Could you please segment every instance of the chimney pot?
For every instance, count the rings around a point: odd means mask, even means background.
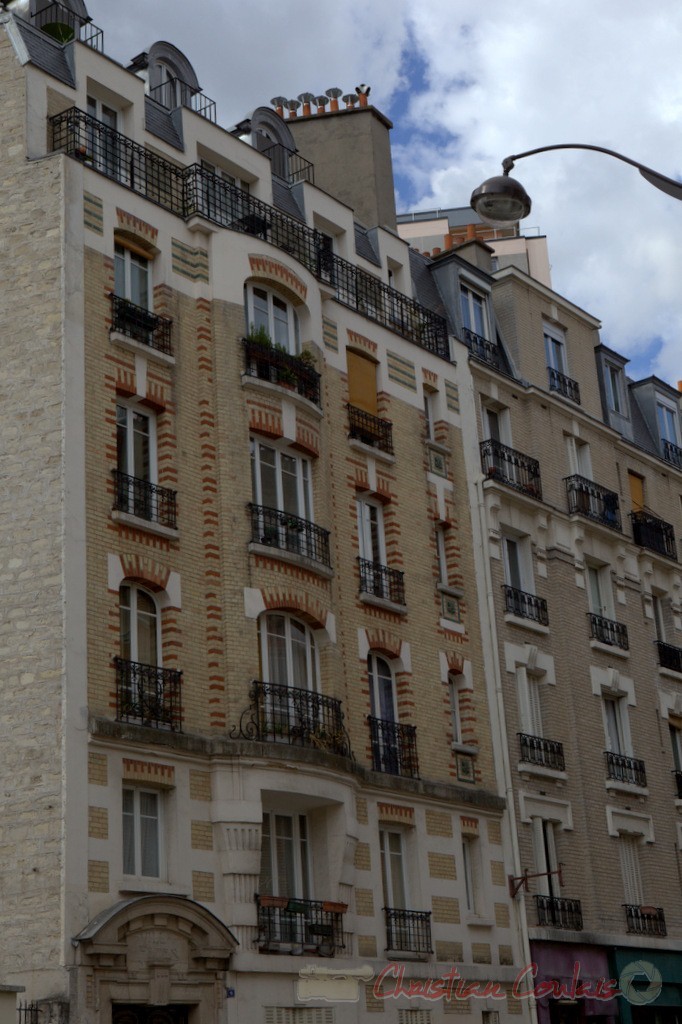
[[[346,109],[352,109],[355,105],[357,101],[357,95],[349,93],[342,96],[343,101],[346,105]]]
[[[316,97],[315,101],[317,104],[317,113],[320,114],[325,112],[325,108],[329,101],[329,97],[322,95]]]
[[[326,95],[331,99],[330,107],[330,111],[334,112],[339,110],[338,97],[342,95],[342,90],[337,87],[333,87],[326,90]]]

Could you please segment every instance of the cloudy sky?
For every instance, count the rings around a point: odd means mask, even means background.
[[[205,93],[217,101],[219,122],[228,127],[277,95],[319,94],[334,85],[351,92],[360,81],[372,85],[371,101],[394,121],[393,141],[399,212],[466,205],[473,187],[499,171],[503,156],[552,143],[590,143],[616,150],[673,178],[682,178],[682,4],[675,0],[518,0],[511,5],[503,0],[347,0],[332,5],[306,0],[253,0],[237,4],[219,0],[87,0],[92,19],[105,31],[105,52],[124,63],[159,38],[177,44],[192,60]],[[650,187],[634,169],[608,157],[584,152],[559,152],[521,160],[514,171],[535,202],[524,229],[548,235],[554,288],[603,321],[602,341],[630,357],[633,377],[656,374],[674,383],[682,378],[682,204]]]

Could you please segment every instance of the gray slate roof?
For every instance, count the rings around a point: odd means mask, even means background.
[[[76,85],[72,63],[69,58],[71,54],[71,48],[63,46],[52,39],[43,31],[36,29],[21,17],[15,16],[14,21],[20,33],[29,55],[30,62],[43,71],[74,89]]]
[[[145,96],[145,126],[148,132],[180,151],[184,149],[184,143],[178,131],[171,111],[163,107],[156,101]]]
[[[357,255],[377,266],[381,266],[381,262],[367,231],[360,224],[354,223],[355,233],[355,250]]]

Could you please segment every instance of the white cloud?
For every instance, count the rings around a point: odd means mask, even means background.
[[[654,6],[637,0],[517,0],[512,9],[504,0],[352,0],[326,7],[303,0],[279,4],[258,0],[237,7],[212,0],[197,0],[190,6],[173,1],[162,6],[150,0],[89,0],[90,14],[105,31],[106,52],[124,62],[160,37],[175,43],[188,55],[207,94],[217,101],[221,124],[233,124],[278,93],[292,96],[337,85],[347,91],[363,80],[372,84],[372,101],[391,116],[391,102],[404,111],[404,51],[411,46],[424,74],[396,128],[396,170],[402,175],[401,208],[466,205],[472,189],[484,178],[499,173],[501,159],[510,153],[559,142],[593,143],[615,149],[672,177],[682,176],[682,11],[679,0],[659,0]],[[555,288],[604,321],[603,341],[635,359],[638,375],[654,372],[673,382],[682,377],[682,305],[679,298],[682,204],[654,190],[631,168],[596,153],[544,154],[519,162],[515,172],[535,201],[528,223],[548,235]],[[664,341],[650,366],[640,356],[649,343],[660,336]]]

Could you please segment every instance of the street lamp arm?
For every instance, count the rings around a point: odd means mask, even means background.
[[[672,197],[682,201],[682,182],[676,181],[617,152],[600,146],[585,144],[557,144],[541,147],[505,158],[502,163],[504,175],[508,175],[517,160],[540,153],[556,150],[571,149],[591,150],[605,154],[615,158],[636,168],[639,172],[650,184]]]

